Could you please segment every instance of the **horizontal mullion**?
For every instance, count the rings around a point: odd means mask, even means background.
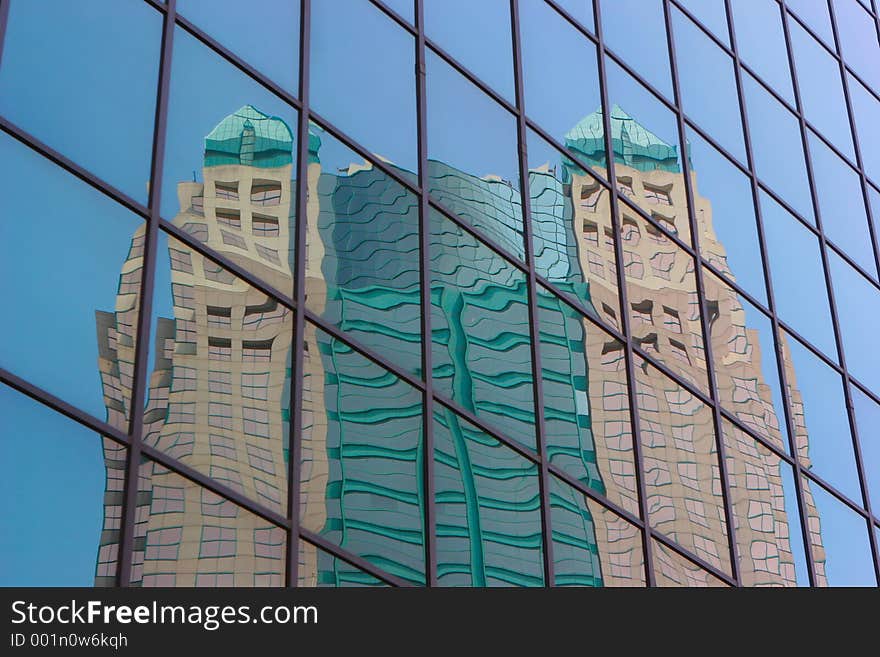
[[[299,533],[299,538],[330,554],[394,587],[414,587],[412,583],[380,569],[367,560],[338,546],[317,533],[300,526]]]
[[[655,529],[651,527],[649,534],[655,539],[667,547],[723,581],[731,587],[737,587],[738,585],[733,577],[711,565],[701,558],[679,545],[674,541]]]

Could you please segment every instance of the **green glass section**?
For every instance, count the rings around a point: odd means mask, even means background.
[[[542,586],[543,582],[541,526],[537,466],[514,452],[447,409],[434,412],[434,438],[438,579],[443,586]]]

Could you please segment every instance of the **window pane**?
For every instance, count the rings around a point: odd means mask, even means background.
[[[652,539],[654,569],[657,586],[662,587],[685,587],[692,588],[723,587],[727,586],[724,582],[697,565],[673,551],[655,539]]]
[[[786,7],[793,12],[803,21],[828,45],[833,49],[834,45],[832,29],[828,7],[826,2],[816,2],[816,0],[786,0]],[[789,20],[789,25],[793,26],[793,21]]]
[[[771,321],[764,314],[709,272],[704,271],[704,282],[707,305],[710,309],[710,335],[718,395],[722,405],[753,431],[781,450],[789,451],[788,435]]]
[[[279,514],[287,509],[287,447],[289,430],[290,372],[293,312],[181,242],[160,233],[153,305],[152,332],[153,340],[149,361],[149,386],[144,414],[144,441]],[[114,400],[107,398],[108,409]]]
[[[163,181],[162,216],[187,230],[197,230],[209,247],[227,255],[283,292],[292,295],[293,244],[295,203],[293,199],[294,136],[297,124],[296,111],[179,28],[175,34]],[[254,228],[254,214],[278,220],[278,235],[268,235]]]
[[[300,515],[302,526],[321,535],[340,547],[366,559],[387,572],[415,583],[424,583],[422,460],[422,395],[402,380],[312,325],[307,323],[305,336],[303,418],[301,433]]]
[[[803,477],[803,485],[806,494],[814,497],[818,516],[811,525],[811,549],[816,571],[817,585],[834,587],[855,586],[875,587],[878,583],[875,574],[873,560],[865,520],[817,484]]]
[[[849,75],[848,83],[854,118],[860,143],[862,144],[861,153],[866,174],[875,181],[880,181],[880,149],[867,147],[863,145],[880,143],[880,101],[868,92],[869,91]]]
[[[387,584],[364,571],[305,541],[299,540],[299,587],[387,587]]]
[[[595,29],[593,12],[593,8],[591,0],[556,0],[556,3],[566,11],[583,26],[595,34]],[[521,21],[524,17],[524,5],[526,1],[533,1],[531,0],[520,0],[520,11]]]
[[[511,35],[510,4],[507,0],[484,0],[480,2],[471,2],[467,0],[427,0],[424,7],[426,35],[477,76],[512,103],[515,102]]]
[[[669,99],[673,97],[671,76],[669,65],[669,55],[664,18],[663,4],[661,0],[601,0],[602,26],[606,45]]]
[[[367,0],[346,0],[340,3],[317,2],[312,8],[310,78],[311,103],[314,109],[377,155],[415,174],[417,170],[417,143],[415,85],[415,43],[413,37]]]
[[[783,332],[782,336],[790,407],[799,459],[804,467],[814,469],[817,474],[853,500],[861,502],[861,496],[843,388],[843,382],[839,374],[818,359],[795,339]]]
[[[748,110],[748,117],[755,170],[759,178],[776,192],[797,212],[809,222],[814,222],[802,141],[798,120],[750,76],[746,74],[743,78],[744,95]]]
[[[613,512],[591,500],[558,478],[550,476],[550,496],[555,582],[555,586],[618,587],[642,587],[646,586],[644,571],[644,556],[641,531]]]
[[[152,461],[145,460],[140,467],[135,547],[132,563],[131,585],[145,587],[280,587],[284,585],[286,554],[286,530],[255,515],[249,511]]]
[[[10,6],[0,71],[0,112],[7,119],[140,202],[146,203],[149,183],[162,24],[161,14],[142,2],[121,3],[110,0],[98,0],[81,6],[56,0],[48,3],[14,2]]]
[[[0,536],[0,558],[5,566],[0,571],[0,586],[115,586],[119,531],[126,461],[126,449],[72,421],[6,386],[0,385],[0,415],[5,419],[0,426],[0,461],[3,465],[0,481],[0,493],[7,502],[2,509],[3,532]],[[63,537],[63,549],[59,549],[59,537]]]
[[[784,35],[780,7],[775,0],[731,0],[731,7],[735,28],[739,57],[793,106],[794,96]]]
[[[880,71],[877,66],[880,53],[876,28],[873,18],[852,0],[833,0],[833,9],[838,29],[842,53],[847,63],[851,65],[862,78],[875,89],[880,89]]]
[[[880,292],[875,285],[871,283],[834,253],[829,251],[829,264],[833,282],[838,319],[849,373],[861,382],[875,391],[880,391],[880,355],[876,347],[876,322],[880,314]]]
[[[89,413],[127,432],[126,419],[113,410],[105,416],[104,395],[110,385],[115,396],[121,389],[106,378],[106,348],[120,349],[129,353],[112,376],[130,386],[133,369],[138,307],[133,288],[140,284],[143,251],[144,225],[140,218],[5,134],[0,137],[0,159],[6,163],[5,175],[0,178],[0,214],[6,219],[0,223],[0,278],[3,282],[1,299],[10,319],[0,323],[0,365]],[[127,261],[130,266],[120,275],[120,264]],[[117,321],[108,321],[115,308]]]
[[[516,123],[515,118],[430,51],[427,56],[427,112],[429,193],[438,202],[520,259],[524,257]]]
[[[816,187],[823,228],[826,235],[835,245],[842,249],[862,267],[876,278],[876,267],[873,248],[859,175],[811,132],[809,139],[814,180]]]
[[[763,223],[777,312],[782,320],[788,323],[802,335],[832,358],[836,356],[836,350],[818,239],[781,206],[762,191],[760,196]]]
[[[642,359],[638,359],[636,370],[640,430],[650,524],[654,528],[715,567],[730,572],[730,559],[715,436],[711,409]]]
[[[601,99],[598,82],[598,66],[595,45],[542,0],[525,0],[520,3],[520,21],[526,113],[553,137],[570,149],[587,163],[605,167],[605,150],[601,117]],[[565,66],[575,62],[576,66]]]
[[[796,61],[800,97],[805,118],[846,155],[854,161],[854,150],[840,73],[839,65],[818,42],[793,20],[789,25],[791,44]]]
[[[421,372],[421,350],[418,211],[418,198],[389,176],[348,149],[329,134],[314,126],[311,136],[310,192],[313,196],[308,209],[306,287],[307,307],[367,346],[416,375]]]
[[[725,420],[723,424],[730,501],[736,520],[736,531],[741,581],[744,586],[809,586],[804,543],[791,467],[768,449]]]
[[[300,9],[298,2],[286,2],[275,0],[259,0],[249,3],[245,9],[235,0],[206,3],[195,0],[183,0],[177,4],[177,11],[256,68],[262,73],[294,95],[298,95],[299,63]]]
[[[865,475],[869,495],[873,508],[880,508],[880,406],[854,385],[850,387],[859,438],[863,471]]]
[[[384,4],[395,11],[402,17],[411,23],[414,23],[414,12],[415,0],[382,0],[383,4]]]
[[[757,299],[766,304],[766,285],[763,272],[751,184],[747,176],[740,171],[726,158],[693,130],[688,130],[688,136],[696,216],[701,227],[700,242],[702,257]]]
[[[537,466],[487,435],[448,409],[440,407],[434,414],[434,457],[436,501],[438,583],[443,586],[543,586],[541,523]]]
[[[729,45],[729,38],[728,25],[724,0],[679,0],[679,4],[686,8],[689,12],[726,45]]]
[[[563,468],[585,486],[605,496],[616,504],[636,515],[639,511],[634,461],[623,344],[615,340],[586,320],[575,310],[544,289],[538,287],[540,343],[544,405],[545,443],[551,463]]]
[[[508,436],[534,449],[534,404],[526,282],[526,275],[435,211],[431,213],[432,319],[434,383],[436,389],[479,417],[496,426]]]
[[[619,307],[616,262],[608,192],[594,177],[530,130],[528,136],[530,204],[532,216],[533,247],[536,272],[547,279],[557,289],[587,308],[593,316],[618,328]]]
[[[678,10],[672,9],[672,16],[682,108],[686,114],[707,131],[727,150],[742,162],[746,160],[740,111],[732,58],[725,53],[693,23]],[[712,93],[706,92],[711,87]]]

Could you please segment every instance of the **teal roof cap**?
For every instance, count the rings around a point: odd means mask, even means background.
[[[281,118],[265,114],[251,105],[246,105],[224,119],[205,137],[205,167],[235,164],[265,168],[279,167],[292,163],[293,136],[289,127]]]
[[[677,148],[666,143],[639,123],[616,104],[612,107],[611,118],[612,147],[616,161],[641,171],[649,171],[659,169],[675,173],[679,172]],[[601,108],[584,118],[569,131],[565,138],[565,145],[577,152],[591,163],[605,167],[605,148],[603,124],[603,114]]]

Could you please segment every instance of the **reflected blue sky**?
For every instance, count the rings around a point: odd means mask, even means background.
[[[4,530],[0,534],[0,586],[92,586],[104,508],[105,469],[100,437],[93,432],[0,383],[0,416],[5,420],[0,425],[0,463],[5,464],[0,479],[0,497],[16,502],[4,504],[3,517]]]
[[[739,55],[742,61],[749,66],[793,106],[795,101],[782,23],[780,5],[774,0],[731,0],[731,6]]]

